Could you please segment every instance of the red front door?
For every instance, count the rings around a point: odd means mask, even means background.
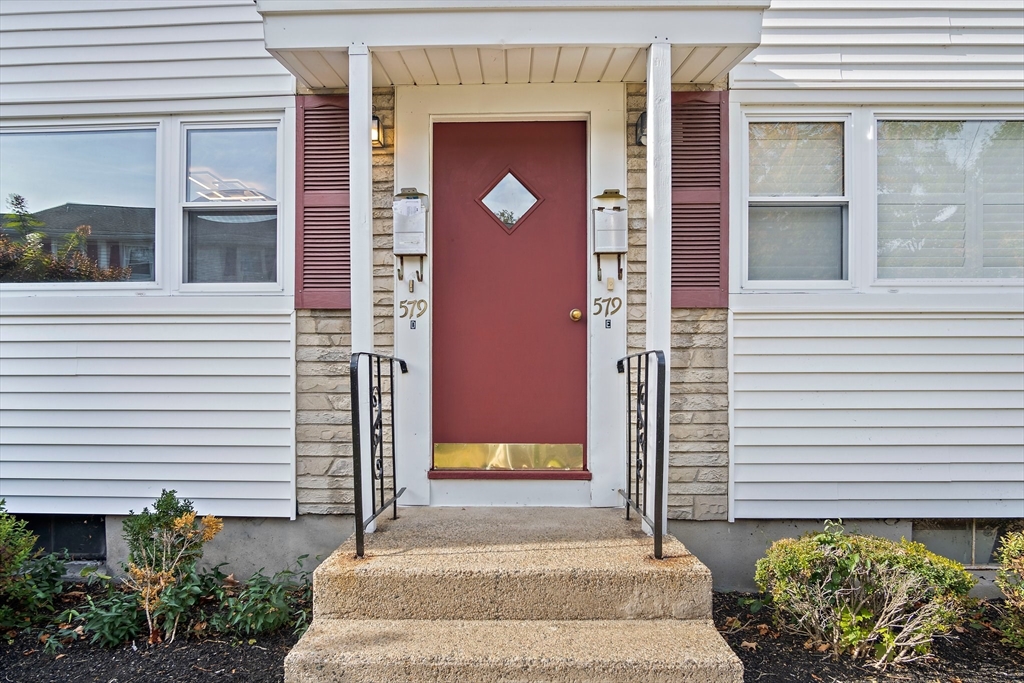
[[[584,469],[587,405],[587,254],[586,131],[585,121],[535,122],[436,123],[433,129],[433,410],[434,468],[460,469]],[[577,322],[571,318],[573,308],[584,314]]]

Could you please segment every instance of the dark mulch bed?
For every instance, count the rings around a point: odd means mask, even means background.
[[[139,640],[136,650],[131,644],[115,649],[108,649],[79,642],[68,644],[57,657],[41,652],[41,645],[37,639],[22,635],[9,647],[0,644],[0,682],[9,683],[192,683],[211,681],[247,683],[278,683],[284,680],[283,659],[298,638],[289,634],[283,633],[257,638],[252,645],[248,639],[238,642],[222,639],[191,640],[149,647]]]
[[[746,683],[881,683],[885,682],[964,683],[995,683],[1024,682],[1024,654],[999,643],[999,637],[983,624],[994,616],[990,608],[970,627],[936,643],[934,659],[879,671],[858,665],[847,658],[837,660],[805,647],[805,639],[775,632],[766,614],[752,614],[739,604],[740,593],[714,595],[715,623],[744,663]],[[34,637],[19,635],[11,646],[0,645],[0,683],[187,683],[213,681],[264,683],[283,681],[283,659],[296,640],[292,634],[282,633],[255,639],[232,640],[227,638],[183,641],[149,648],[141,641],[112,650],[77,642],[68,644],[57,657],[42,652],[42,644]]]
[[[744,683],[811,683],[818,681],[825,683],[873,683],[907,681],[927,683],[995,683],[1024,682],[1024,652],[1017,651],[999,642],[1001,638],[986,624],[996,617],[994,610],[989,606],[960,632],[938,639],[933,648],[933,658],[904,665],[890,667],[883,672],[857,664],[847,657],[833,660],[831,655],[806,648],[806,638],[779,633],[774,629],[768,613],[751,614],[747,608],[740,605],[739,599],[755,597],[734,593],[715,593],[714,598],[714,617],[716,626],[742,661],[745,669]]]

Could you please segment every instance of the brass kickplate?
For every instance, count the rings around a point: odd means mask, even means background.
[[[506,470],[510,471],[535,470],[584,470],[583,444],[488,443],[435,443],[433,458],[434,469],[489,470]]]

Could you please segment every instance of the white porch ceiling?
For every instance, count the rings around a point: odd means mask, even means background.
[[[541,83],[643,82],[646,77],[646,49],[637,47],[577,46],[546,46],[506,48],[450,47],[413,48],[373,50],[373,85],[449,85]],[[674,45],[672,49],[673,83],[710,83],[726,73],[754,49],[749,46],[690,46]],[[348,87],[348,56],[345,50],[270,50],[273,55],[306,87],[314,90]]]
[[[307,87],[313,90],[348,87],[348,46],[368,47],[373,55],[373,86],[396,85],[639,82],[646,80],[646,47],[657,42],[672,45],[673,83],[708,83],[718,79],[760,44],[763,13],[770,0],[255,0],[263,21],[265,47]]]

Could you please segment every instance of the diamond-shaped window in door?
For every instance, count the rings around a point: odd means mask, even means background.
[[[499,178],[478,201],[496,221],[500,225],[510,234],[522,220],[539,205],[542,199],[529,189],[510,169],[506,169]]]

